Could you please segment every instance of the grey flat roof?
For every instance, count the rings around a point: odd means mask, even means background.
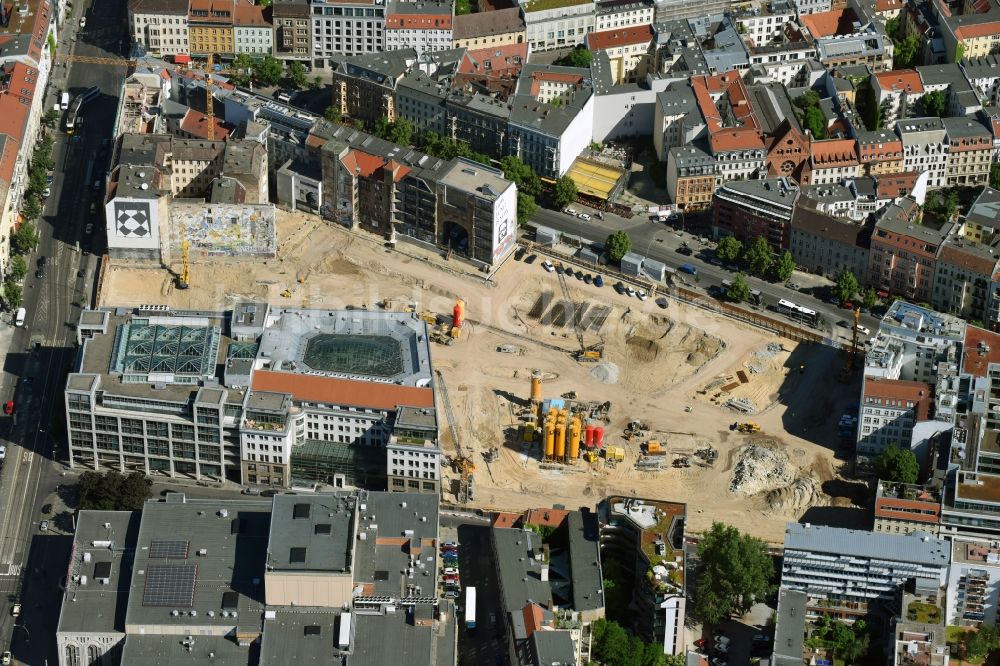
[[[802,591],[781,588],[779,592],[778,607],[776,617],[774,648],[775,665],[786,666],[802,666],[807,599],[807,594]]]
[[[267,499],[213,500],[187,499],[182,496],[170,502],[148,501],[144,507],[138,541],[126,622],[129,627],[154,625],[180,627],[196,625],[224,627],[259,623],[259,614],[263,608],[263,577],[272,504]],[[144,595],[150,568],[160,565],[197,565],[192,605],[150,605],[153,600]],[[152,541],[179,541],[187,543],[187,558],[152,557]],[[223,594],[235,592],[235,607],[223,609]],[[237,611],[237,618],[222,616],[221,610]],[[181,611],[177,618],[170,613],[174,610]]]
[[[599,527],[596,514],[590,512],[572,511],[567,517],[570,569],[573,603],[573,609],[577,611],[585,611],[598,609],[604,607],[603,586],[601,568],[599,562]]]
[[[568,665],[576,663],[576,653],[570,630],[557,630],[555,631],[534,631],[531,638],[532,646],[538,666],[545,666]]]
[[[495,558],[498,565],[503,607],[505,613],[519,613],[524,606],[530,602],[538,604],[544,608],[551,609],[553,605],[550,584],[541,580],[541,564],[531,556],[532,550],[541,548],[542,544],[540,536],[531,531],[507,528],[494,528],[492,532]]]
[[[383,615],[355,615],[354,643],[354,653],[350,660],[351,666],[393,666],[415,664],[433,664],[433,644],[435,639],[433,626],[415,626],[412,620],[413,607],[399,607],[396,612]],[[438,638],[443,641],[446,634]]]
[[[946,566],[950,560],[950,546],[947,542],[918,531],[907,535],[894,535],[858,530],[794,523],[789,523],[786,528],[785,549],[888,560],[928,565]]]
[[[296,495],[280,494],[274,497],[268,544],[268,565],[276,570],[346,572],[350,569],[354,538],[354,522],[356,499],[352,493],[325,493],[313,495]]]
[[[208,666],[248,666],[250,662],[251,647],[240,647],[235,641],[227,637],[192,635],[192,651],[188,652],[187,647],[181,643],[187,639],[184,635],[148,635],[130,634],[125,641],[121,657],[121,664],[155,664],[159,666],[188,666],[196,664],[204,664]]]
[[[980,225],[992,228],[1000,226],[1000,191],[989,187],[985,187],[972,204],[966,216],[966,219]]]
[[[507,189],[514,186],[512,182],[504,179],[503,172],[463,158],[454,161],[449,168],[440,175],[439,181],[446,185],[457,187],[466,192],[476,192],[481,197],[492,200],[496,199]]]
[[[70,571],[58,624],[57,632],[124,632],[124,620],[131,578],[131,561],[139,531],[140,513],[125,511],[84,511],[78,514],[76,531],[74,537],[74,560],[70,564]],[[101,584],[93,578],[98,564],[103,568],[110,564],[110,579],[108,584]],[[88,579],[86,585],[82,584],[83,575]],[[84,562],[89,553],[90,562]]]
[[[437,428],[437,419],[435,410],[428,408],[419,408],[406,406],[402,406],[396,411],[395,426],[400,427],[413,427],[425,429]]]
[[[324,666],[337,663],[341,653],[337,646],[338,640],[341,614],[339,610],[312,608],[284,608],[276,611],[276,618],[264,620],[261,645],[260,666],[282,666],[293,664]],[[318,627],[318,635],[314,633],[317,629],[311,629],[310,634],[306,634],[305,627]]]

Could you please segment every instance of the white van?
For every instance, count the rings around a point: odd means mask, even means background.
[[[25,322],[26,316],[26,309],[22,307],[16,311],[15,320],[15,325],[19,327],[23,326]]]
[[[63,111],[68,110],[70,101],[70,97],[68,92],[62,92],[60,99],[60,106]]]

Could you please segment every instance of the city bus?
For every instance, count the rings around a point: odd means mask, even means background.
[[[807,324],[814,327],[818,322],[818,315],[816,311],[798,305],[785,299],[780,299],[775,309],[780,313]]]

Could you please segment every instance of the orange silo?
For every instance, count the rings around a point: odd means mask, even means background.
[[[575,417],[572,421],[570,433],[570,440],[569,455],[567,461],[572,462],[579,458],[580,436],[581,438],[582,425],[579,417]]]
[[[561,461],[565,457],[566,441],[566,423],[561,419],[556,423],[555,430],[555,437],[554,458]]]
[[[530,398],[532,403],[540,403],[542,400],[542,383],[541,374],[537,372],[533,372],[531,378],[531,389]]]
[[[545,448],[544,459],[550,459],[554,456],[554,451],[555,425],[554,421],[548,421],[545,425]]]

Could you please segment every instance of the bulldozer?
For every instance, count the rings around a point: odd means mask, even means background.
[[[472,474],[475,470],[475,464],[471,459],[463,455],[460,455],[452,460],[451,465],[454,472],[460,474]]]
[[[586,363],[595,363],[603,359],[604,346],[602,342],[582,349],[573,353],[574,360]]]
[[[753,433],[760,432],[761,429],[758,423],[752,422],[738,422],[733,424],[731,429],[742,433]]]

